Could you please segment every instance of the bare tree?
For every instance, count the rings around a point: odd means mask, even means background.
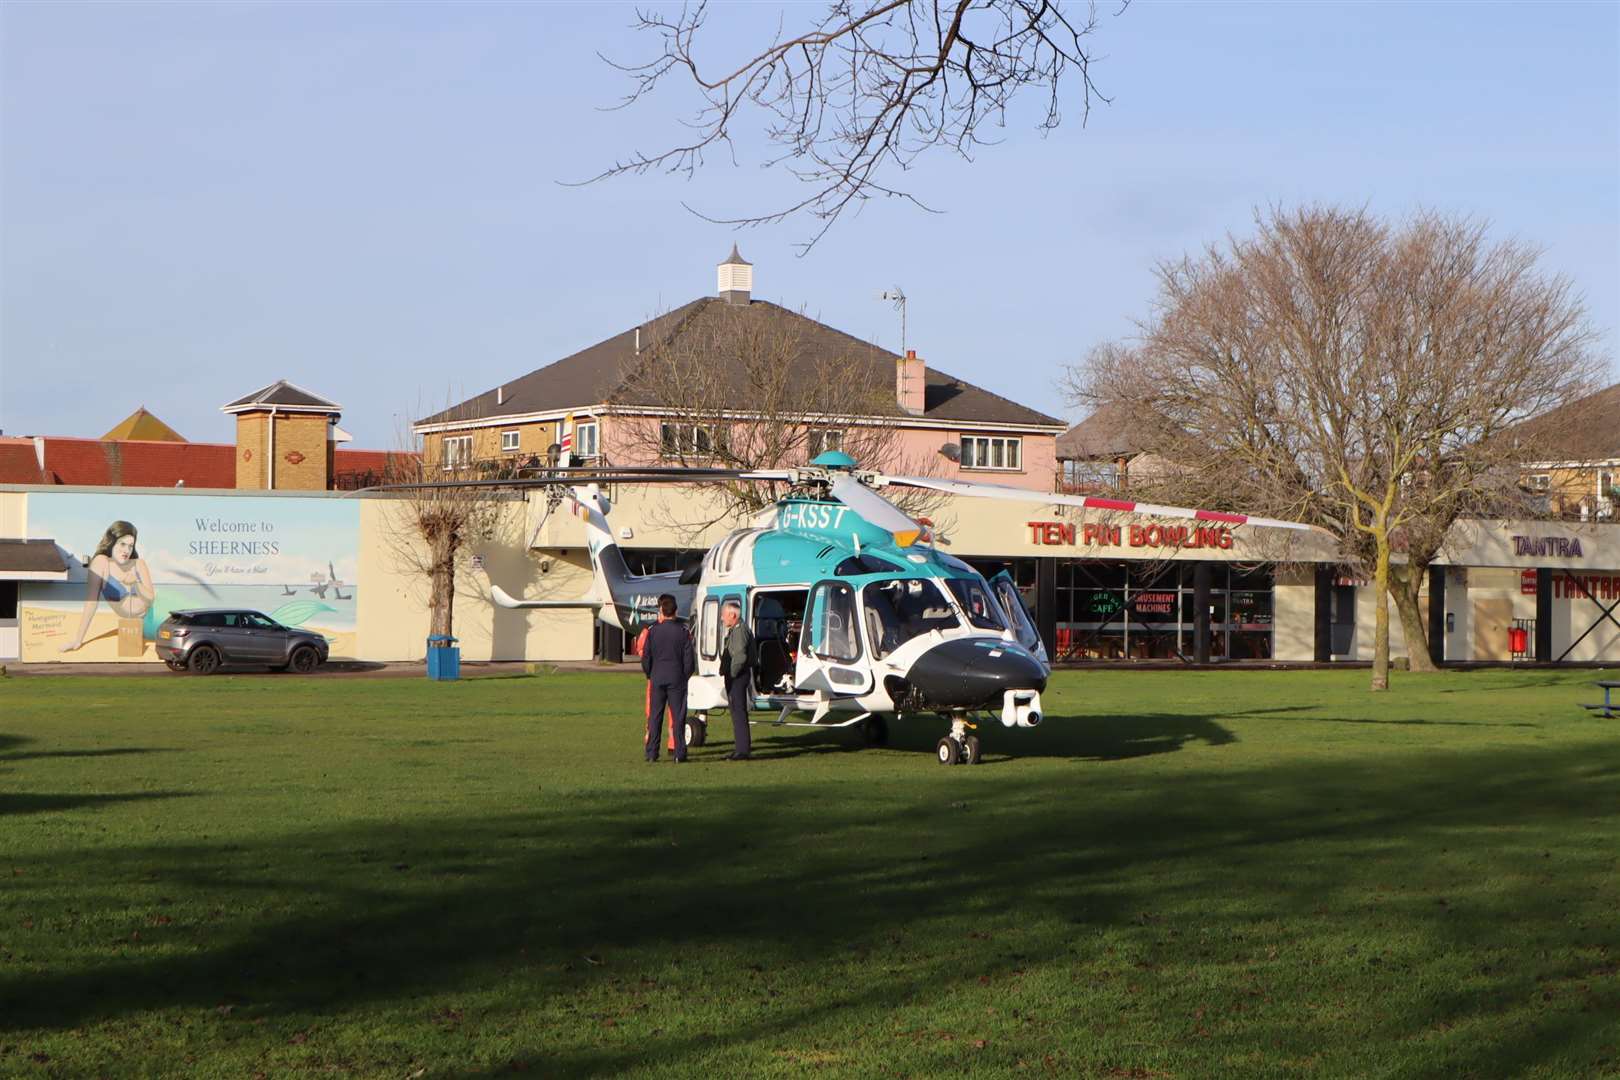
[[[426,486],[487,479],[487,475],[470,464],[425,460],[420,438],[410,437],[413,449],[390,455],[385,485],[401,485],[401,490],[390,493],[382,536],[398,569],[426,586],[431,635],[453,635],[457,573],[468,568],[476,544],[493,539],[503,524],[503,512],[509,502],[522,497],[477,486]]]
[[[648,11],[638,11],[636,29],[659,40],[659,55],[642,63],[612,63],[635,82],[622,106],[641,100],[671,76],[690,81],[704,100],[685,137],[663,150],[634,153],[592,179],[656,170],[689,175],[702,165],[708,152],[723,147],[735,160],[734,127],[758,113],[774,155],[766,164],[783,165],[808,186],[809,194],[791,205],[745,217],[714,220],[740,227],[776,222],[803,210],[821,222],[803,249],[812,247],[845,210],[874,196],[895,197],[923,205],[886,177],[909,168],[928,150],[945,147],[970,160],[976,147],[987,144],[985,127],[1004,125],[1009,107],[1027,90],[1041,100],[1040,131],[1056,129],[1063,119],[1065,87],[1077,98],[1083,124],[1094,100],[1106,102],[1091,79],[1092,56],[1084,41],[1097,30],[1096,6],[1066,4],[1059,0],[832,0],[811,25],[789,32],[782,23],[766,47],[715,69],[697,55],[706,40],[707,2],[684,8],[673,18]]]
[[[1414,667],[1430,666],[1418,599],[1422,576],[1458,517],[1498,512],[1518,501],[1516,465],[1527,449],[1512,436],[1519,422],[1584,394],[1597,371],[1582,305],[1565,279],[1540,273],[1536,249],[1514,241],[1490,244],[1483,223],[1426,212],[1392,226],[1361,210],[1310,207],[1261,215],[1255,234],[1158,267],[1159,297],[1133,344],[1103,346],[1069,376],[1069,390],[1079,400],[1116,403],[1129,410],[1171,465],[1152,481],[1174,495],[1315,523],[1337,535],[1345,562],[1370,575],[1376,590],[1373,690],[1388,687],[1389,633],[1385,594],[1394,598]]]
[[[661,461],[670,465],[750,470],[799,466],[826,449],[841,449],[865,467],[910,474],[938,472],[936,463],[904,453],[896,395],[894,358],[873,346],[840,334],[806,331],[815,324],[770,304],[733,306],[715,302],[698,310],[686,324],[626,361],[608,407],[617,414],[614,431],[616,453],[624,460]],[[744,519],[772,505],[786,490],[780,482],[718,481],[712,485],[718,497],[704,502],[686,501],[673,526],[690,538],[717,521]],[[925,513],[936,502],[925,498],[904,503],[912,513]]]

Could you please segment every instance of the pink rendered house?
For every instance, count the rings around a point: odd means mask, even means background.
[[[718,295],[703,297],[415,423],[427,462],[497,468],[542,464],[554,458],[568,430],[574,463],[599,462],[616,466],[717,463],[716,440],[752,465],[776,467],[801,463],[823,449],[843,447],[871,468],[969,479],[1048,491],[1058,479],[1056,439],[1067,427],[1063,421],[932,368],[912,350],[901,356],[773,303],[752,299],[753,268],[734,250],[718,268]],[[790,409],[760,404],[789,386],[784,374],[797,386],[834,387],[826,396],[797,394]],[[781,427],[797,424],[803,431],[785,441]],[[951,443],[956,461],[940,452]],[[751,446],[770,442],[768,453]]]

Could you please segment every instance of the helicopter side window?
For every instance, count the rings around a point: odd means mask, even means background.
[[[867,636],[874,654],[880,657],[894,651],[912,639],[935,630],[945,631],[957,628],[961,623],[934,581],[914,578],[875,582],[865,587],[863,597],[867,612]]]
[[[711,597],[705,600],[702,611],[701,630],[699,637],[701,654],[704,659],[715,659],[718,655],[719,623],[719,599]]]
[[[859,659],[861,653],[855,618],[855,601],[853,589],[842,583],[824,583],[818,586],[813,602],[812,650],[818,657],[841,662],[849,662]]]
[[[964,578],[950,578],[947,583],[973,627],[1000,632],[1008,628],[1002,616],[998,605],[982,581]]]

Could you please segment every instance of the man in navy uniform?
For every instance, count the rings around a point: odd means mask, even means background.
[[[753,636],[741,617],[741,604],[736,598],[726,599],[722,607],[722,622],[727,630],[720,660],[734,732],[734,750],[727,760],[749,760],[751,753],[751,736],[748,717],[752,701],[755,645]]]
[[[657,761],[662,737],[662,722],[667,707],[670,711],[675,745],[673,761],[684,762],[687,756],[685,733],[687,714],[687,682],[695,670],[695,655],[692,641],[684,624],[676,619],[677,605],[672,595],[664,594],[658,599],[659,619],[648,631],[641,657],[642,670],[651,684],[647,726],[646,759],[650,762]]]

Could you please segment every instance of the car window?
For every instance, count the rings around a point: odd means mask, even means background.
[[[192,621],[195,625],[203,627],[220,627],[225,625],[223,614],[215,612],[204,612],[193,616]]]
[[[278,624],[259,613],[244,613],[241,617],[246,626],[259,629],[278,629]]]

